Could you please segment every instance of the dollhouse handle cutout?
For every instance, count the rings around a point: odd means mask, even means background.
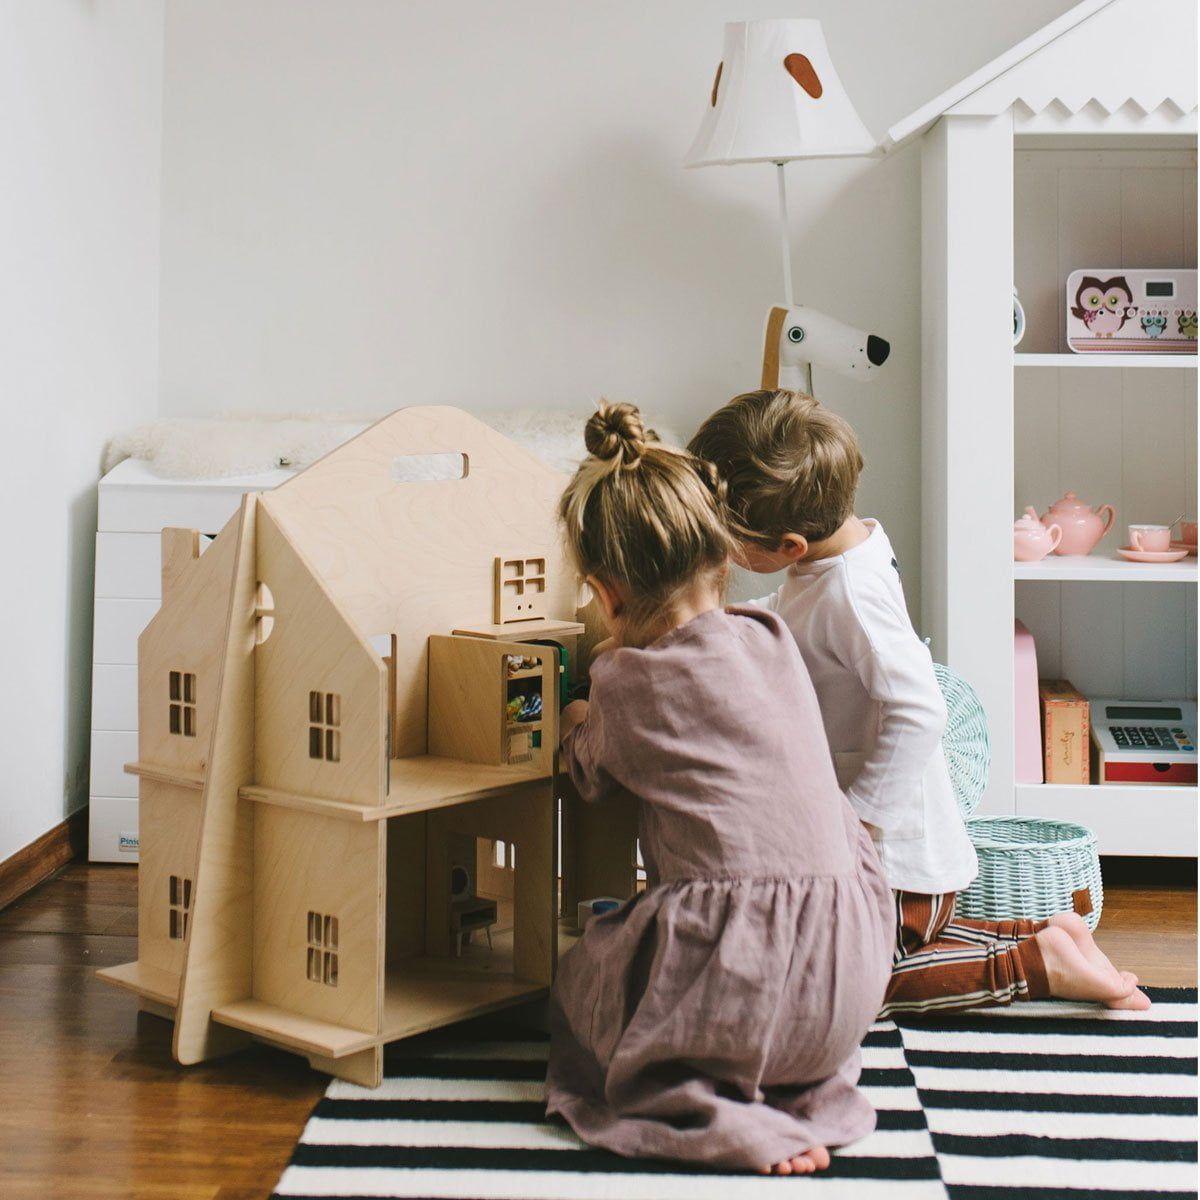
[[[457,480],[464,479],[469,475],[469,456],[461,452],[444,452],[442,453],[403,455],[393,458],[389,471],[391,479],[398,483],[410,483]]]

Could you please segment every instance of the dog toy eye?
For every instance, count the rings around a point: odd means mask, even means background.
[[[794,343],[798,343],[803,341],[805,337],[805,332],[802,327],[792,327],[787,331],[787,336],[790,342]]]

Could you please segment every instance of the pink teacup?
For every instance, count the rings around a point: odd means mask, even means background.
[[[1129,546],[1135,550],[1145,552],[1164,552],[1170,550],[1171,538],[1171,531],[1169,526],[1154,524],[1142,524],[1128,526]]]

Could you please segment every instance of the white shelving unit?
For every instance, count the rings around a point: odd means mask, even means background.
[[[1196,371],[1198,361],[1196,355],[1170,354],[1131,354],[1121,353],[1103,354],[1051,353],[1019,352],[1014,355],[1014,365],[1019,368],[1072,369],[1118,368],[1123,369],[1178,369]]]
[[[920,137],[923,157],[924,623],[936,655],[975,684],[988,711],[994,765],[981,812],[1067,819],[1095,829],[1105,855],[1195,855],[1198,793],[1196,787],[1026,784],[1015,780],[1013,700],[1013,621],[1019,616],[1036,639],[1041,677],[1067,677],[1086,695],[1196,698],[1196,559],[1155,566],[1129,563],[1115,555],[1129,522],[1165,522],[1198,512],[1195,356],[1069,353],[1064,338],[1066,276],[1075,268],[1196,266],[1196,5],[1188,0],[1162,0],[1151,23],[1136,0],[1086,0],[892,129],[889,150]],[[1010,525],[1027,504],[1042,512],[1068,489],[1091,504],[1112,503],[1118,512],[1114,528],[1091,556],[1014,565]],[[1010,297],[1017,286],[1028,326],[1018,352],[1011,345]]]
[[[1197,583],[1197,560],[1193,557],[1174,563],[1151,564],[1130,562],[1117,556],[1092,554],[1087,556],[1049,557],[1039,562],[1013,562],[1013,580],[1039,580],[1051,582],[1075,581]]]

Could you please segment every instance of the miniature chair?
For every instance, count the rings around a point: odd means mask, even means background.
[[[972,817],[986,786],[991,758],[985,711],[973,687],[948,667],[933,664],[948,712],[943,748],[956,798],[980,862],[977,879],[956,897],[956,912],[962,917],[989,920],[1020,917],[1040,920],[1069,909],[1078,912],[1090,929],[1096,928],[1102,911],[1103,891],[1095,833],[1082,826],[1062,821],[1020,816]]]
[[[498,920],[498,907],[496,901],[476,896],[471,896],[464,899],[452,901],[450,913],[451,930],[455,940],[455,957],[461,957],[464,942],[470,942],[472,931],[482,928],[485,932],[489,950],[493,948],[491,928]]]

